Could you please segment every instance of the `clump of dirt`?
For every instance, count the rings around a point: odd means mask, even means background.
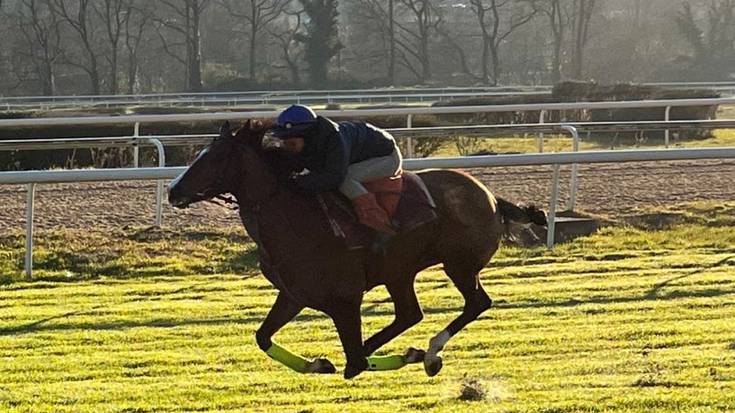
[[[465,401],[480,401],[486,398],[487,393],[483,384],[479,379],[475,378],[471,378],[465,377],[462,382],[460,386],[460,392],[459,399]]]

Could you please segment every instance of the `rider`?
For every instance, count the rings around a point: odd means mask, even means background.
[[[342,122],[336,123],[322,116],[317,116],[311,108],[303,105],[292,105],[279,115],[272,135],[281,139],[283,150],[300,157],[308,173],[293,175],[295,185],[302,191],[309,194],[315,194],[338,189],[352,201],[359,220],[363,224],[385,234],[394,235],[395,231],[392,226],[387,212],[378,203],[374,194],[368,191],[362,183],[400,174],[402,167],[402,156],[393,137],[386,131],[364,122]]]

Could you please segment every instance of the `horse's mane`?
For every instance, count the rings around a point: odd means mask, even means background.
[[[265,135],[273,126],[272,120],[250,119],[234,132],[234,137],[241,140],[246,144],[262,159],[279,181],[287,178],[290,173],[301,169],[297,158],[289,156],[282,151],[274,150],[267,150],[263,147],[262,142]]]

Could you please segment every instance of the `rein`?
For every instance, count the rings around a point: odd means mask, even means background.
[[[237,212],[240,208],[240,206],[236,199],[232,196],[218,195],[213,198],[207,200],[207,202],[229,209]],[[229,206],[234,205],[235,206]]]

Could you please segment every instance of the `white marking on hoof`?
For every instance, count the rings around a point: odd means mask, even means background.
[[[446,330],[444,330],[431,339],[429,344],[429,348],[427,352],[426,357],[430,359],[435,359],[438,353],[443,350],[444,347],[451,337],[451,334]]]

